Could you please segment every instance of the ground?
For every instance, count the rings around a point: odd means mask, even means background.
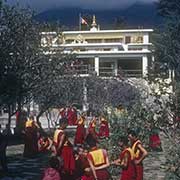
[[[19,144],[21,145],[16,145],[8,146],[7,152],[8,160],[8,165],[10,172],[8,175],[2,175],[2,173],[1,172],[0,179],[3,180],[40,180],[40,178],[42,174],[44,168],[47,167],[49,154],[43,154],[39,155],[35,158],[31,159],[24,158],[22,155],[24,146],[23,144]],[[165,167],[166,159],[164,153],[165,152],[149,152],[149,153],[148,157],[144,160],[144,180],[153,180],[151,179],[158,180],[163,180],[165,176],[166,165]],[[162,140],[163,144],[162,145],[164,149],[165,147],[165,140],[162,136],[163,142]],[[118,177],[114,177],[114,180],[118,180],[120,178]]]

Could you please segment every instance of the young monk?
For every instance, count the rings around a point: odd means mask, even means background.
[[[109,136],[109,125],[107,119],[103,116],[101,117],[100,118],[100,122],[99,135],[98,133],[99,138],[108,138]]]
[[[134,160],[136,172],[136,180],[143,180],[143,161],[148,154],[146,150],[143,146],[140,140],[138,139],[137,134],[134,130],[130,130],[128,133],[128,137],[131,142],[131,146],[134,156]]]
[[[119,144],[122,151],[121,152],[119,158],[111,163],[111,164],[115,164],[116,165],[121,166],[122,170],[121,176],[120,180],[135,180],[136,176],[135,166],[134,163],[133,158],[134,160],[132,149],[129,147],[128,142],[128,138],[127,138],[124,136],[120,138]]]
[[[75,168],[75,162],[73,154],[73,147],[67,136],[65,132],[65,130],[68,124],[67,119],[61,119],[60,122],[60,127],[55,131],[54,136],[53,142],[56,149],[55,155],[60,156],[63,160],[64,162],[62,172],[62,179],[64,180],[68,180],[73,179],[73,175]]]
[[[78,120],[77,124],[77,128],[75,136],[74,144],[76,145],[80,145],[84,144],[85,139],[86,135],[86,130],[84,126],[85,120],[85,116],[82,115]]]
[[[107,166],[108,168],[110,164],[109,161],[108,157],[107,152],[105,149],[97,148],[96,143],[93,142],[89,144],[91,149],[87,156],[88,161],[90,166],[95,180],[108,180],[110,179],[110,175],[108,171],[107,170]]]

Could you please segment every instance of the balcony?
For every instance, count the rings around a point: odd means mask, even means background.
[[[115,77],[113,76],[129,78],[135,77],[136,78],[141,78],[142,76],[142,70],[140,69],[123,69],[119,68],[116,70],[115,71],[114,67],[99,67],[99,76],[104,77]],[[92,65],[88,64],[90,65],[86,64],[88,65],[75,65],[68,67],[65,73],[67,75],[73,75],[71,74],[82,76],[96,75],[95,69]]]

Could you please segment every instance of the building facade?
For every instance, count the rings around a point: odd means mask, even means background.
[[[96,24],[95,16],[94,15],[92,26],[90,30],[86,31],[64,31],[59,34],[56,32],[42,32],[41,44],[43,48],[48,46],[53,49],[63,48],[64,53],[71,53],[75,54],[78,62],[74,65],[79,67],[77,69],[79,74],[83,75],[87,75],[91,72],[95,72],[97,76],[115,76],[138,77],[144,77],[148,74],[148,70],[153,60],[152,45],[150,41],[150,34],[154,31],[151,29],[138,29],[116,30],[101,30]]]

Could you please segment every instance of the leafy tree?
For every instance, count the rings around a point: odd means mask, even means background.
[[[20,9],[16,7],[3,6],[1,15],[0,20],[0,58],[0,91],[0,102],[1,106],[8,109],[9,119],[9,125],[11,120],[11,116],[16,112],[16,104],[18,104],[18,109],[20,110],[22,106],[28,99],[27,97],[29,96],[32,83],[33,74],[34,70],[34,64],[38,59],[39,37],[39,33],[37,28],[37,24],[33,21],[32,16],[32,12],[29,10]]]
[[[55,106],[55,96],[60,94],[60,91],[62,97],[62,91],[58,90],[64,85],[60,81],[63,77],[64,72],[67,71],[68,64],[73,57],[74,56],[67,56],[62,53],[62,49],[57,51],[49,47],[41,47],[40,41],[41,33],[43,26],[33,20],[33,14],[31,10],[27,9],[21,9],[17,6],[11,7],[7,6],[3,6],[2,10],[2,14],[0,24],[0,48],[0,103],[1,107],[7,108],[9,113],[9,125],[11,120],[11,116],[18,110],[20,111],[24,105],[29,106],[30,102],[34,101],[40,103],[41,110],[38,117],[42,114],[42,109],[50,107]]]
[[[87,86],[88,92],[87,90],[87,95],[89,106],[91,110],[98,113],[102,113],[109,107],[117,107],[121,104],[122,104],[127,107],[131,106],[138,97],[139,93],[135,87],[131,85],[128,81],[125,81],[119,80],[115,78],[109,79],[104,79],[94,76],[96,77],[91,77],[87,78]]]
[[[155,58],[158,65],[159,69],[163,74],[156,71],[153,77],[150,77],[151,93],[151,97],[153,97],[153,103],[158,105],[156,111],[154,108],[150,109],[152,113],[155,112],[153,116],[153,123],[160,128],[163,133],[165,134],[169,141],[170,150],[165,149],[165,153],[167,154],[167,165],[169,168],[165,179],[179,179],[180,163],[176,160],[180,158],[179,153],[179,115],[179,88],[180,66],[180,39],[178,34],[180,33],[180,2],[177,0],[170,1],[166,0],[159,0],[158,5],[158,11],[161,16],[164,17],[164,22],[163,27],[155,36],[155,42],[154,40],[155,48]],[[165,75],[171,69],[171,80],[169,81]]]

